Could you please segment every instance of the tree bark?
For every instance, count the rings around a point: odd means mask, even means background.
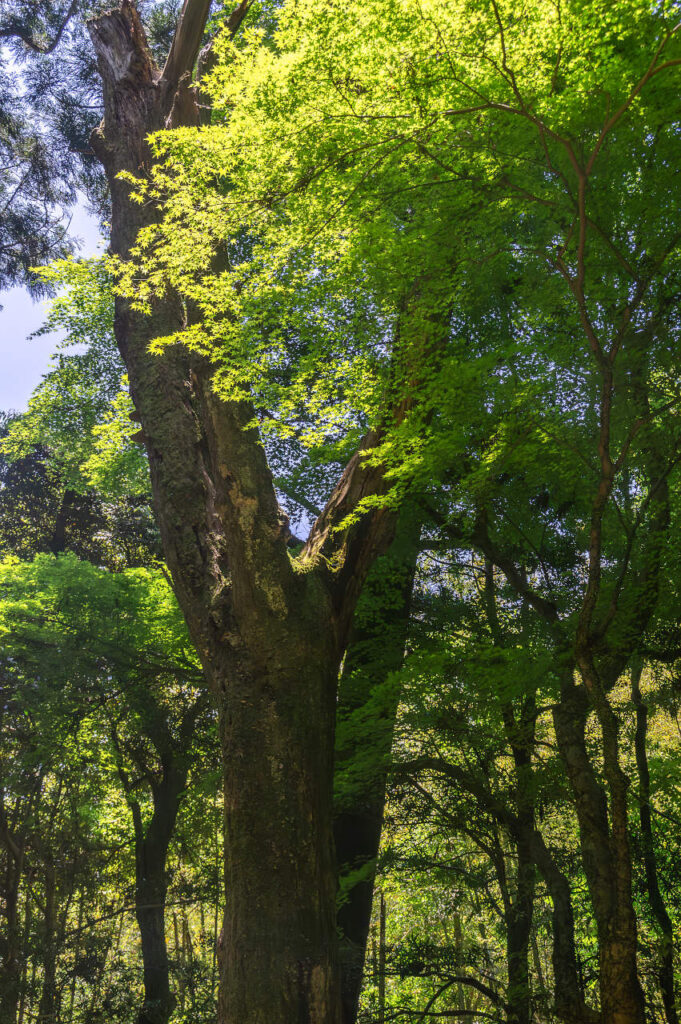
[[[566,673],[563,683],[561,701],[554,711],[554,722],[559,750],[574,794],[579,824],[582,859],[598,931],[601,1005],[601,1024],[645,1024],[644,1000],[637,970],[637,932],[631,885],[631,857],[629,845],[627,814],[627,781],[619,765],[617,741],[617,726],[611,709],[601,708],[600,722],[603,733],[604,763],[610,796],[610,810],[605,790],[595,772],[586,748],[585,727],[589,701],[584,688],[574,685],[571,673]]]
[[[119,765],[119,773],[124,787],[129,796],[134,828],[136,877],[135,910],[141,940],[144,978],[144,1000],[138,1015],[137,1024],[167,1024],[176,1003],[170,984],[170,972],[165,931],[165,918],[167,887],[166,863],[181,799],[186,788],[190,749],[197,717],[203,704],[201,698],[184,713],[179,729],[179,740],[174,739],[166,721],[164,711],[152,701],[143,728],[154,747],[161,763],[161,777],[151,783],[153,810],[148,826],[144,827],[139,803],[130,797],[131,787],[124,770]],[[136,766],[144,775],[146,767],[142,759]],[[115,746],[120,748],[114,733]]]
[[[413,508],[403,510],[390,552],[377,563],[367,582],[367,589],[357,610],[340,681],[337,716],[341,734],[336,746],[336,773],[361,756],[363,764],[360,778],[351,777],[349,791],[336,798],[334,837],[338,863],[341,869],[361,872],[360,880],[346,893],[338,911],[338,924],[341,935],[341,976],[343,1024],[355,1024],[357,1014],[372,911],[376,863],[379,850],[385,802],[388,766],[399,699],[399,687],[388,679],[402,667],[407,638],[421,521]],[[373,701],[378,701],[375,716],[371,718],[369,735],[367,722],[353,723],[353,718],[364,713]]]
[[[19,892],[21,877],[20,863],[7,849],[3,889],[2,893],[4,905],[5,926],[0,936],[0,1020],[13,1024],[16,1018],[20,995],[22,968],[21,933],[19,917]]]
[[[679,1024],[675,997],[674,976],[674,949],[673,926],[660,889],[652,824],[650,797],[650,779],[646,747],[647,737],[648,710],[641,693],[640,682],[643,667],[640,659],[635,659],[631,668],[631,685],[632,699],[636,712],[635,751],[639,785],[638,798],[642,854],[646,889],[651,910],[660,931],[660,960],[659,983],[667,1024]]]
[[[38,1010],[38,1024],[56,1024],[58,1016],[59,995],[56,978],[57,954],[57,884],[55,864],[51,856],[47,855],[45,859],[44,882],[44,922],[42,942],[43,979]]]
[[[321,615],[286,649],[276,643],[236,678],[231,678],[222,709],[221,728],[225,777],[225,886],[227,901],[221,938],[219,1020],[227,1022],[307,1022],[335,1024],[339,1019],[339,982],[335,933],[335,899],[336,875],[331,836],[333,745],[337,664],[325,648],[329,637]]]

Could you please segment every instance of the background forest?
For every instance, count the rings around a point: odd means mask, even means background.
[[[106,3],[6,1],[0,5],[0,288],[19,283],[52,299],[46,327],[64,339],[25,411],[0,418],[0,1024],[419,1024],[433,1020],[510,1024],[678,1024],[681,994],[681,179],[681,8],[671,0],[396,0],[212,3],[200,0]],[[79,260],[66,213],[85,202],[111,241],[107,256]]]

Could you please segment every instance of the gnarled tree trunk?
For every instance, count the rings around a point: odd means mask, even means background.
[[[335,909],[335,880],[331,813],[335,702],[338,672],[357,598],[373,559],[391,542],[395,516],[378,509],[347,530],[336,529],[363,496],[383,490],[383,473],[357,455],[352,458],[296,562],[288,556],[288,524],[280,509],[249,403],[221,402],[211,390],[211,365],[174,346],[160,356],[149,354],[149,341],[182,327],[182,308],[172,297],[157,301],[150,316],[144,318],[119,296],[115,313],[115,336],[125,362],[149,458],[155,509],[174,588],[220,713],[225,780],[225,869],[227,898],[221,946],[219,1024],[341,1024]],[[120,7],[89,23],[103,84],[105,118],[92,143],[106,170],[112,197],[111,251],[126,259],[141,227],[157,215],[153,208],[134,206],[120,171],[143,175],[152,162],[146,135],[167,125],[198,122],[198,109],[189,84],[210,5],[209,0],[186,0],[165,69],[154,66],[134,3],[124,0]],[[250,5],[243,1],[231,17],[236,27]],[[378,443],[373,433],[362,441],[362,450]]]

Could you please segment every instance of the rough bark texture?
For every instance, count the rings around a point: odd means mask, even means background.
[[[228,896],[221,942],[219,1019],[231,1022],[337,1022],[339,1018],[339,983],[335,935],[335,867],[331,837],[333,729],[337,664],[326,648],[329,633],[322,614],[315,625],[289,638],[287,648],[275,637],[237,677],[231,677],[224,703],[221,723],[225,777],[225,885]]]
[[[211,365],[173,347],[160,356],[149,355],[149,342],[182,326],[182,306],[171,297],[157,302],[149,318],[138,315],[122,297],[116,300],[115,333],[126,366],[149,457],[155,508],[174,588],[220,711],[225,780],[226,885],[229,896],[223,925],[219,1022],[232,1024],[340,1024],[331,809],[335,699],[338,669],[357,598],[371,563],[390,541],[395,524],[390,513],[377,511],[343,534],[333,528],[361,497],[383,488],[382,472],[357,456],[350,462],[296,565],[288,557],[288,526],[279,509],[269,468],[247,403],[221,403],[211,389]],[[192,76],[208,5],[202,0],[186,0],[165,70],[155,68],[134,3],[124,0],[120,7],[89,23],[103,84],[105,117],[92,142],[108,176],[112,198],[111,251],[126,259],[141,227],[157,214],[152,208],[130,204],[129,185],[117,177],[121,170],[142,175],[151,163],[146,135],[169,124],[197,122],[198,112],[185,75]],[[249,6],[243,2],[235,11],[235,26]],[[377,435],[369,435],[362,447],[376,443]]]

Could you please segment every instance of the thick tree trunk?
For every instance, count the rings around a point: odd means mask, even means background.
[[[617,729],[613,713],[603,706],[599,715],[603,735],[604,765],[610,797],[610,809],[605,791],[597,777],[587,752],[585,734],[586,715],[590,705],[584,690],[575,686],[570,675],[564,681],[561,703],[554,712],[554,722],[559,750],[574,794],[579,824],[582,859],[598,931],[601,1008],[601,1024],[645,1024],[644,1001],[637,970],[637,932],[631,885],[631,856],[629,846],[627,814],[627,781],[619,766],[617,744]]]
[[[309,633],[287,649],[277,645],[236,679],[232,676],[223,704],[221,726],[225,775],[225,885],[227,900],[220,946],[220,992],[218,1020],[223,1024],[341,1024],[335,916],[336,873],[331,838],[333,746],[337,660],[314,640],[324,622],[310,623]]]
[[[631,667],[631,682],[632,698],[636,711],[635,749],[639,787],[638,797],[641,832],[641,842],[646,888],[651,909],[660,932],[660,960],[659,983],[667,1024],[678,1024],[678,1014],[676,1005],[674,979],[674,949],[673,926],[660,889],[653,832],[650,799],[650,779],[646,746],[647,736],[648,710],[641,693],[640,684],[643,663],[637,658]]]
[[[347,530],[336,529],[361,498],[384,489],[382,468],[369,466],[359,453],[351,459],[295,565],[288,556],[288,524],[281,512],[249,403],[221,402],[211,390],[212,366],[175,346],[156,357],[149,354],[149,342],[183,327],[182,306],[171,297],[157,301],[150,317],[140,316],[125,299],[116,299],[115,336],[126,365],[149,459],[155,510],[175,591],[220,712],[225,781],[225,871],[227,899],[221,950],[219,1024],[340,1024],[332,822],[332,787],[335,699],[339,666],[355,604],[371,563],[393,538],[394,514],[378,509]],[[150,206],[134,206],[120,172],[143,175],[152,162],[146,135],[169,124],[198,122],[198,110],[188,86],[210,5],[209,0],[185,0],[169,58],[162,73],[151,58],[137,11],[131,0],[122,0],[121,7],[89,23],[103,82],[105,118],[92,143],[106,170],[112,197],[111,250],[126,260],[140,228],[158,215]],[[236,25],[250,5],[242,1],[232,16]],[[364,450],[378,441],[371,434],[361,443]]]
[[[336,771],[350,764],[351,782],[336,799],[334,836],[338,863],[341,870],[362,871],[361,878],[346,895],[338,910],[338,924],[341,935],[341,973],[343,1024],[356,1024],[373,901],[376,859],[379,851],[386,793],[387,773],[399,700],[399,687],[388,678],[402,667],[408,630],[421,520],[412,509],[402,512],[390,553],[377,563],[367,582],[367,589],[357,610],[340,683],[337,714],[340,735],[336,745]],[[352,763],[359,755],[362,759],[362,773],[353,778]]]

